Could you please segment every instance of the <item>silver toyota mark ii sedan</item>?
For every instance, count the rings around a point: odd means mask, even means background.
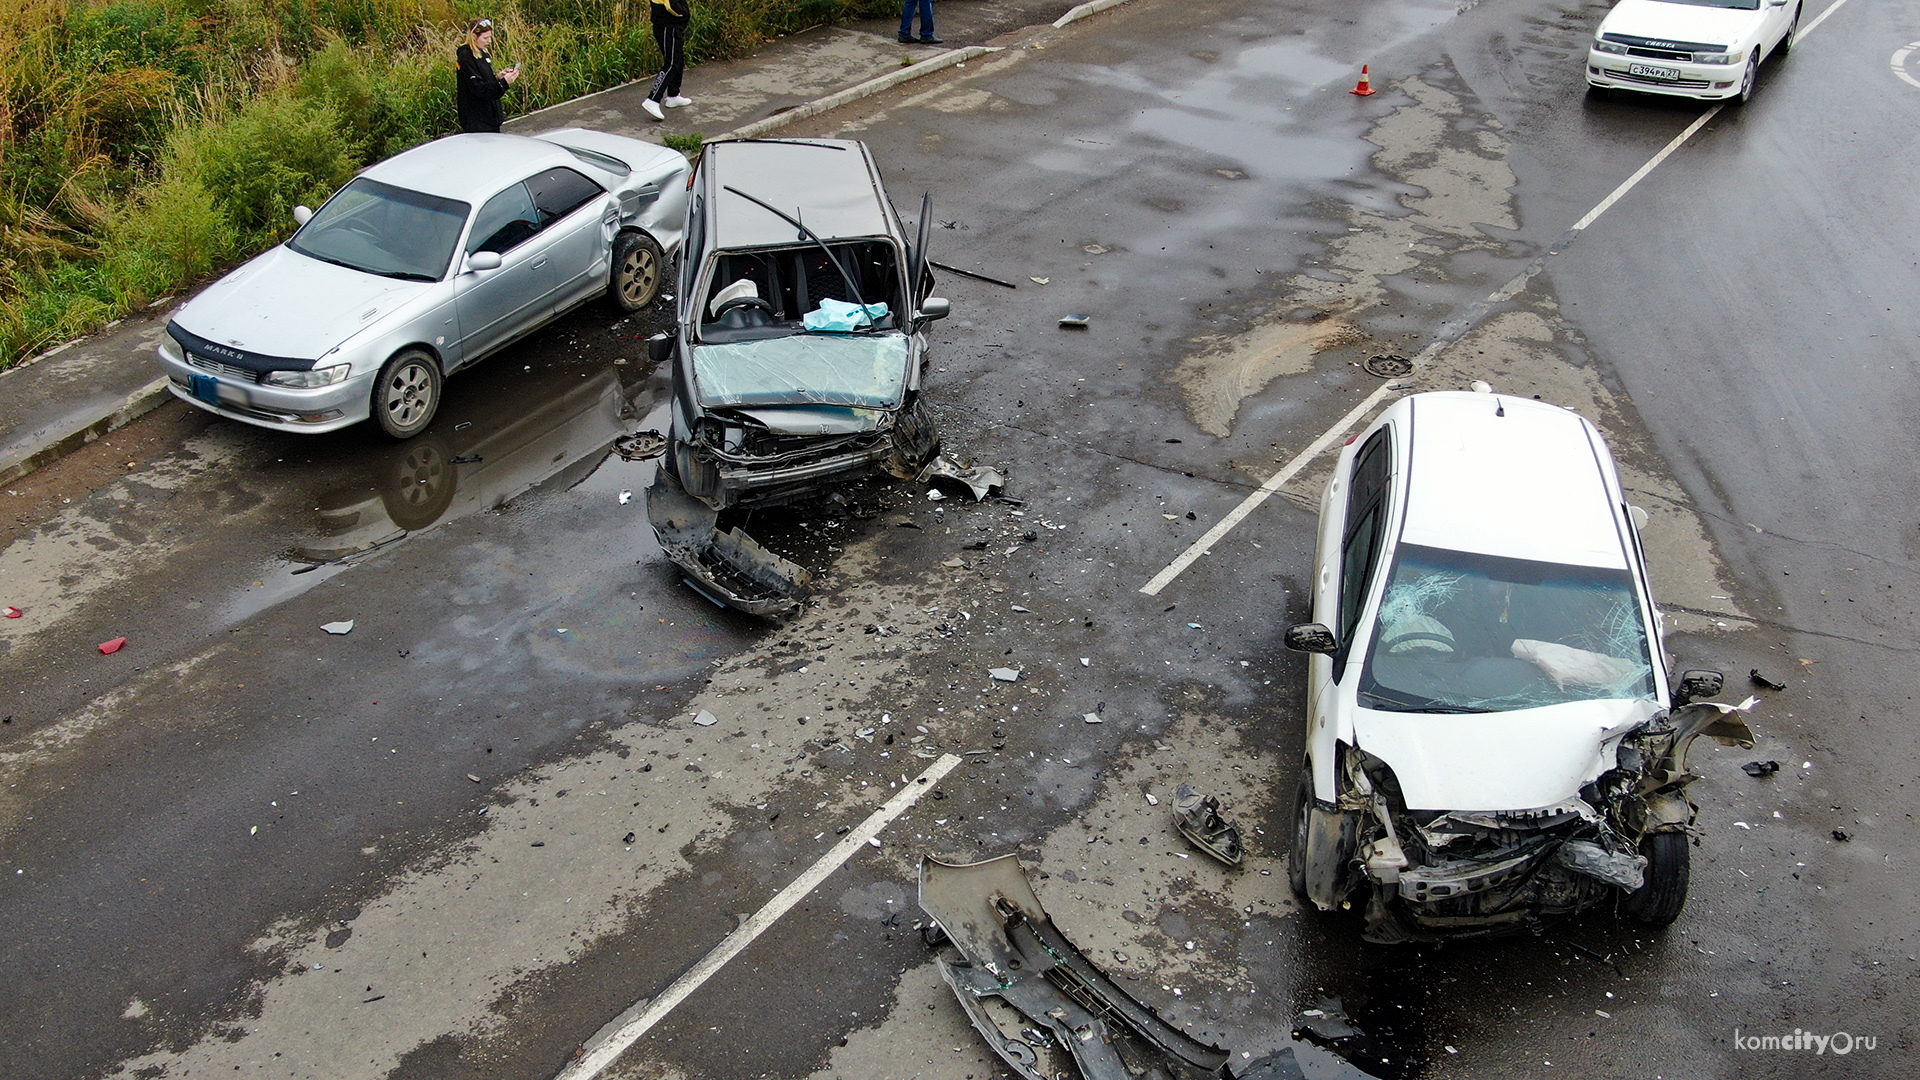
[[[619,310],[637,310],[654,300],[684,228],[689,164],[681,153],[642,141],[578,128],[537,135],[465,134],[439,139],[366,169],[316,211],[296,207],[295,235],[227,275],[177,310],[157,350],[175,395],[222,416],[268,428],[317,434],[374,418],[386,435],[403,440],[425,429],[439,406],[443,378],[545,325],[577,305],[605,294]]]

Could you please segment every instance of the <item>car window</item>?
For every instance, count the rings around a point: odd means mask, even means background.
[[[537,233],[540,227],[537,211],[525,183],[516,183],[488,200],[477,215],[468,240],[468,252],[484,251],[504,254]]]
[[[538,220],[541,227],[561,218],[603,193],[600,187],[580,173],[565,167],[558,167],[534,176],[526,182],[539,216]]]
[[[351,182],[330,200],[288,242],[289,248],[311,257],[365,272],[403,279],[438,280],[445,273],[470,205],[360,177]]]
[[[1356,457],[1349,489],[1350,493],[1342,539],[1339,624],[1337,630],[1340,647],[1336,655],[1336,664],[1342,668],[1359,622],[1359,614],[1370,584],[1384,529],[1384,501],[1390,452],[1387,428],[1383,428],[1367,440]]]
[[[1516,710],[1583,700],[1652,698],[1653,688],[1648,636],[1630,572],[1505,558],[1402,544],[1396,554],[1358,690],[1362,707],[1409,712],[1467,712]]]

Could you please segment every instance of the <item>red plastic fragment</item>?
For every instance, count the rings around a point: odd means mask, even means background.
[[[97,647],[102,654],[112,654],[118,651],[127,644],[128,639],[125,637],[119,637],[105,642],[100,643]]]
[[[10,619],[17,619],[23,616],[22,610],[16,607],[8,606],[0,610],[0,615]]]

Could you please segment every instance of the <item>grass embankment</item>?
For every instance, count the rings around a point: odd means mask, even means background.
[[[363,166],[455,129],[453,55],[469,18],[488,15],[497,25],[496,60],[524,62],[526,72],[506,99],[511,112],[524,112],[646,75],[659,67],[644,0],[504,0],[500,4],[417,0],[0,0],[0,369],[191,284],[281,238],[292,228],[291,207],[317,204]],[[747,54],[775,35],[830,21],[893,13],[895,0],[696,0],[687,50],[692,61]]]

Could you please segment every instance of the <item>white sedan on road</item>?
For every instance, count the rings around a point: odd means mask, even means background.
[[[1762,60],[1790,49],[1802,12],[1802,0],[1623,0],[1601,22],[1587,60],[1587,82],[1593,90],[1620,89],[1709,100],[1735,99],[1743,103],[1751,97]]]

